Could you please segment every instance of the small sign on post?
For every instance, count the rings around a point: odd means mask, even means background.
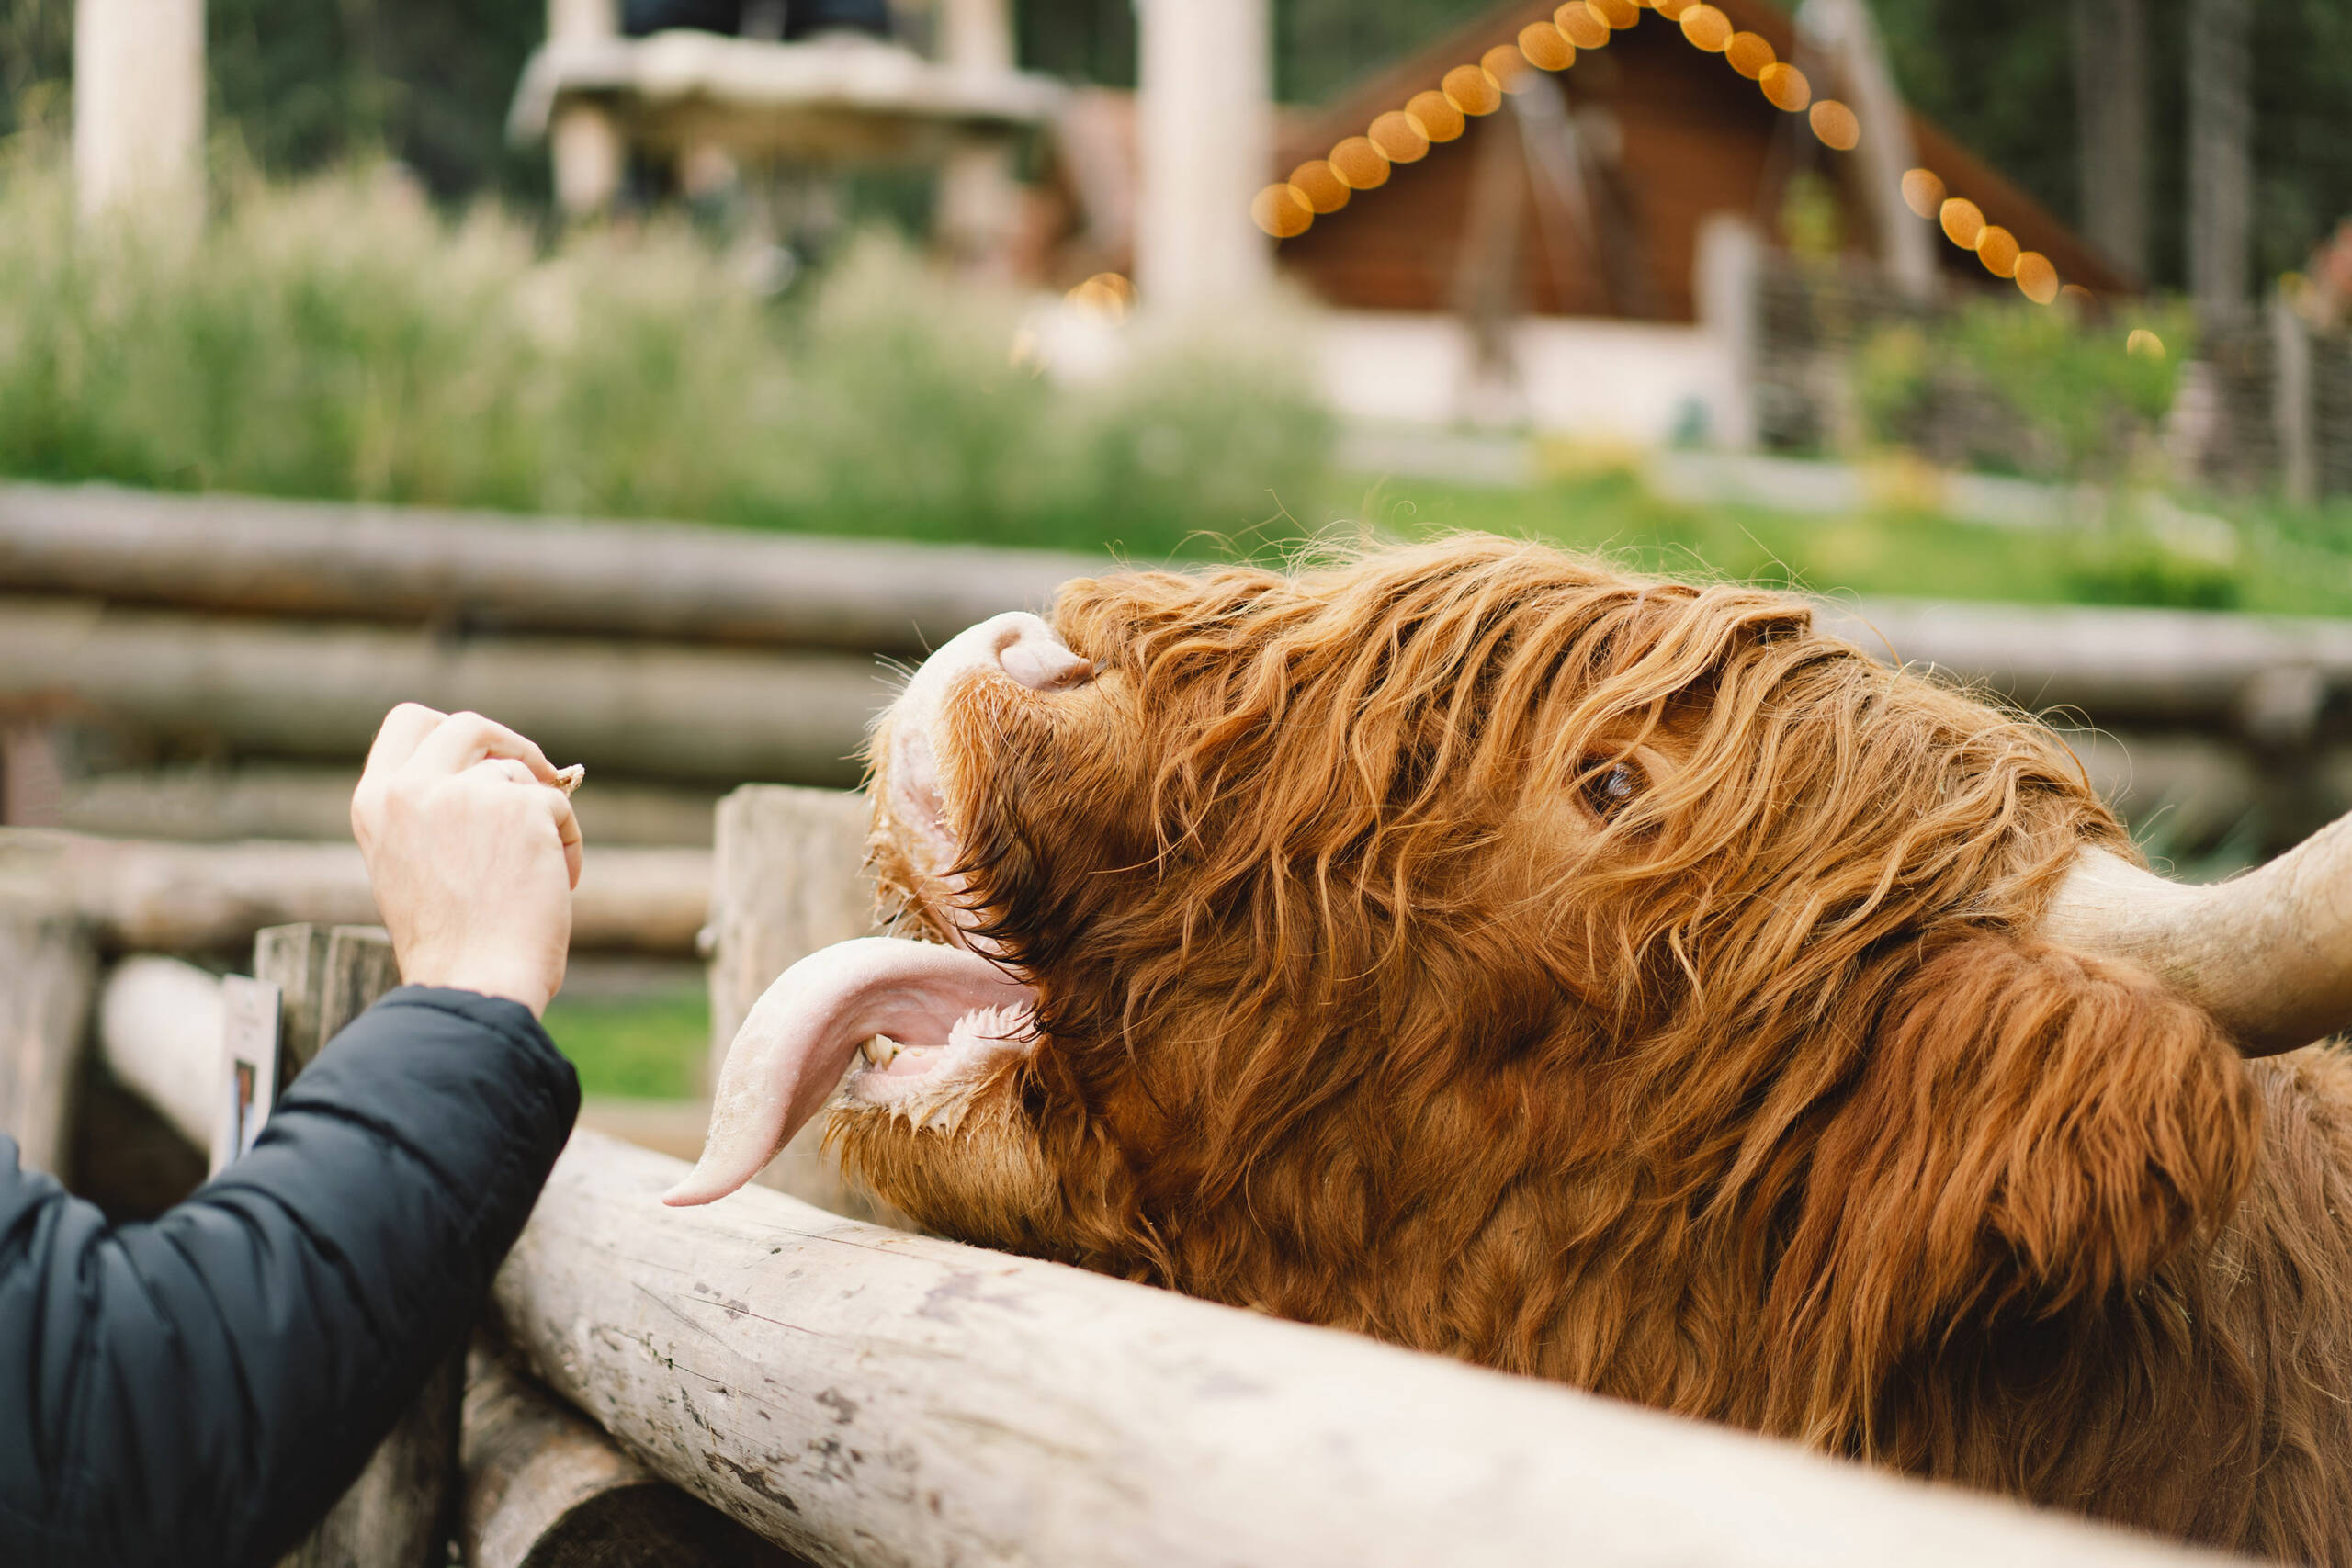
[[[279,1077],[280,988],[274,983],[233,975],[222,979],[222,1040],[218,1083],[221,1097],[214,1125],[209,1176],[217,1176],[252,1148],[276,1102]]]

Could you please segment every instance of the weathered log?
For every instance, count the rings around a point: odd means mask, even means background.
[[[717,821],[710,922],[711,1080],[751,1007],[784,970],[811,952],[875,931],[874,887],[864,867],[869,810],[864,795],[753,784],[735,791],[719,803]],[[836,1156],[822,1151],[822,1120],[804,1127],[756,1179],[824,1208],[860,1218],[893,1223],[897,1217],[845,1185]]]
[[[648,1466],[774,1540],[825,1564],[1235,1565],[1532,1564],[1572,1558],[1593,1567],[1703,1562],[1725,1568],[1906,1564],[2111,1565],[2217,1561],[1980,1495],[1932,1488],[1628,1405],[1060,1267],[867,1226],[754,1187],[703,1210],[664,1210],[658,1195],[685,1172],[682,1162],[577,1133],[494,1288],[500,1320],[537,1376],[605,1427]]]
[[[358,771],[356,765],[310,766],[195,767],[105,773],[65,780],[61,786],[54,827],[107,837],[212,842],[243,840],[344,840],[349,834],[349,809]],[[717,790],[630,784],[599,777],[594,786],[574,798],[574,807],[591,846],[708,847]]]
[[[561,762],[583,762],[598,773],[730,784],[755,778],[817,784],[854,783],[854,751],[888,690],[872,659],[834,652],[701,649],[580,640],[437,637],[431,631],[248,621],[105,607],[74,601],[0,599],[0,699],[70,705],[96,720],[174,737],[202,737],[241,755],[357,760],[387,712],[401,701],[484,712],[528,734]]]
[[[643,1100],[594,1096],[583,1101],[577,1124],[632,1145],[691,1162],[699,1156],[711,1111],[707,1100]]]
[[[65,1159],[71,1145],[73,1096],[83,1072],[83,1051],[96,981],[95,949],[80,922],[57,914],[11,906],[0,907],[0,1134],[15,1139],[23,1167],[65,1177]]]
[[[2074,708],[2103,725],[2219,726],[2273,744],[2304,739],[2331,694],[2352,691],[2352,626],[2341,621],[2213,614],[2181,610],[1996,604],[1904,600],[1825,604],[1819,624],[1882,658],[1930,668],[2030,709]]]
[[[459,1541],[466,1568],[797,1568],[800,1560],[759,1540],[738,1523],[667,1483],[620,1450],[602,1430],[531,1382],[502,1354],[479,1344],[469,1359],[460,1444],[462,1491]]]
[[[1085,556],[741,534],[684,525],[582,523],[411,510],[16,485],[0,487],[0,586],[153,604],[531,632],[582,632],[915,654],[999,610],[1042,606],[1057,582],[1106,566]],[[664,671],[699,668],[684,649],[636,660],[607,649],[544,642],[443,644],[377,631],[258,633],[252,643],[191,634],[220,624],[189,617],[107,615],[105,636],[90,646],[92,615],[27,601],[0,620],[51,619],[0,643],[0,688],[113,686],[123,709],[148,712],[178,730],[252,728],[294,754],[356,755],[389,701],[378,688],[408,685],[486,712],[505,696],[596,736],[645,743],[655,733],[684,736],[678,776],[847,782],[857,722],[800,718],[816,693],[863,717],[876,694],[823,660],[791,666],[808,674],[796,702],[747,702],[732,679],[689,712],[651,694]],[[2281,716],[2269,671],[2316,671],[2322,694],[2352,688],[2352,627],[2335,622],[2152,609],[2046,607],[1876,600],[1825,605],[1824,621],[1874,649],[1940,668],[2029,705],[2076,705],[2102,722],[2272,723]],[[728,762],[723,755],[785,750],[775,716],[790,714],[812,739],[786,767]],[[356,718],[307,693],[348,682],[368,689]],[[104,674],[60,682],[65,640],[86,649]],[[580,694],[603,685],[616,660],[630,676],[594,715]],[[145,660],[153,635],[184,639],[163,660]],[[112,671],[144,660],[152,668],[137,682]],[[549,663],[593,661],[547,681]],[[288,711],[267,722],[249,710],[276,704]],[[563,748],[594,764],[590,747]]]
[[[360,1475],[281,1568],[439,1568],[444,1562],[445,1528],[455,1479],[465,1358],[460,1351],[436,1368],[415,1401],[377,1449]],[[399,981],[389,938],[379,929],[344,927],[322,932],[298,928],[267,932],[255,947],[255,977],[289,993],[309,992],[317,1038],[286,1042],[289,1054],[307,1063],[318,1048]],[[313,962],[321,936],[324,937],[322,962]]]
[[[0,829],[0,881],[41,882],[67,908],[88,921],[101,944],[123,952],[204,952],[240,948],[266,927],[298,923],[372,925],[378,918],[365,867],[356,845],[274,842],[209,845],[123,842],[41,830]],[[592,847],[573,905],[573,945],[576,951],[691,954],[707,912],[712,857],[705,851]]]
[[[99,994],[97,1038],[101,1055],[113,1078],[161,1114],[196,1147],[209,1148],[213,1122],[219,1110],[219,1050],[224,1028],[220,979],[211,973],[171,958],[141,953],[121,960],[109,970]]]
[[[1005,608],[1040,608],[1057,582],[1105,567],[1102,558],[1003,549],[765,535],[679,524],[583,522],[483,513],[17,484],[0,487],[0,588],[247,613],[487,627],[916,653]]]

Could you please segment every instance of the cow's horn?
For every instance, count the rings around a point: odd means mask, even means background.
[[[2352,818],[2335,823],[2285,855],[2240,877],[2207,887],[2179,884],[2154,874],[2104,850],[2086,849],[2053,899],[2041,928],[2047,940],[2082,951],[2124,958],[2152,971],[2211,1011],[2250,1055],[2295,1049],[2352,1025]]]

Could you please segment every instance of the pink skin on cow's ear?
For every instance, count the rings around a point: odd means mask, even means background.
[[[908,1060],[883,1070],[880,1077],[903,1082],[920,1070],[947,1066],[1025,1026],[1035,992],[977,951],[964,926],[969,916],[951,902],[941,913],[956,948],[877,937],[838,943],[794,964],[763,993],[730,1044],[717,1088],[705,1150],[695,1168],[663,1198],[673,1207],[708,1203],[745,1184],[830,1099],[861,1044],[876,1035],[913,1049]],[[925,661],[888,715],[883,784],[888,811],[922,871],[956,893],[954,816],[944,797],[933,737],[947,704],[969,681],[999,677],[1036,692],[1069,691],[1093,677],[1094,666],[1068,648],[1035,615],[1010,612],[960,633]]]

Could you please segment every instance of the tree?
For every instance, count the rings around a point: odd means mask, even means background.
[[[2252,96],[2252,46],[2253,0],[2190,0],[2188,74],[2189,162],[2188,215],[2188,282],[2201,317],[2221,321],[2243,314],[2248,306],[2255,178],[2255,118]]]
[[[2150,80],[2147,0],[2074,0],[2074,60],[2083,220],[2086,237],[2129,270],[2144,277],[2149,273]]]

